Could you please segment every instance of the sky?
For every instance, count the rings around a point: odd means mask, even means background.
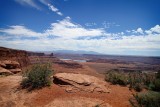
[[[150,56],[160,56],[160,0],[0,0],[0,46],[31,51],[44,51],[67,50],[75,50],[94,51],[100,53],[114,55],[127,55]]]

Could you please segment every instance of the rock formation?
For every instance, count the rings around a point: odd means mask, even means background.
[[[22,71],[20,68],[20,64],[17,62],[16,61],[4,60],[5,61],[0,61],[0,75],[9,75],[17,73]]]
[[[64,86],[66,91],[69,92],[85,91],[86,92],[92,92],[96,91],[94,92],[109,93],[110,91],[110,90],[107,86],[106,82],[99,79],[93,76],[86,75],[82,74],[66,73],[58,73],[54,75],[53,78],[55,79],[52,81],[56,84],[61,85],[59,86]]]
[[[18,66],[22,67],[27,66],[30,62],[28,56],[27,51],[19,50],[12,49],[1,47],[0,48],[0,61],[8,60],[13,61],[17,61],[20,65]]]
[[[4,68],[0,67],[0,75],[11,75],[14,74],[10,71]]]

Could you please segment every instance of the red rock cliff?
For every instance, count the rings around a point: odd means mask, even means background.
[[[0,61],[5,60],[10,60],[19,62],[21,67],[23,67],[29,65],[30,62],[28,56],[27,51],[19,50],[12,49],[8,48],[0,47]]]

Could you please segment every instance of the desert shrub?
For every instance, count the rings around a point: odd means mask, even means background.
[[[145,92],[141,93],[139,93],[132,96],[134,96],[134,100],[132,99],[130,99],[130,104],[131,102],[132,106],[137,107],[160,107],[160,93],[152,91],[148,91],[148,92],[143,93]],[[136,101],[137,102],[134,101],[135,99]]]
[[[128,82],[127,76],[118,72],[111,72],[113,71],[109,72],[106,76],[105,80],[112,83],[113,84],[117,84],[125,86],[129,83]]]
[[[158,88],[159,84],[159,82],[157,81],[155,82],[156,79],[155,78],[155,74],[153,73],[149,74],[151,73],[134,72],[126,73],[122,71],[118,71],[110,70],[112,71],[108,71],[108,74],[107,72],[105,80],[112,83],[113,84],[117,84],[127,86],[125,85],[129,85],[129,89],[133,89],[139,92],[144,88],[149,89],[153,90],[152,89],[154,88],[155,90],[155,83],[156,83]]]
[[[159,70],[156,76],[157,79],[160,79],[160,70]]]
[[[25,74],[24,73],[24,77],[21,83],[22,88],[28,88],[30,90],[38,88],[41,88],[45,86],[49,86],[51,83],[51,77],[52,73],[51,66],[48,64],[41,65],[37,64],[38,65],[34,65],[31,69],[27,70]]]
[[[160,91],[160,72],[158,72],[155,76],[155,77],[151,82],[149,85],[149,89],[155,91]]]
[[[160,79],[156,79],[153,84],[153,87],[150,89],[156,91],[160,91]]]
[[[135,91],[139,92],[144,88],[143,79],[142,81],[143,77],[142,79],[142,73],[138,72],[133,72],[135,73],[130,73],[128,74],[129,88],[132,89],[137,90]]]
[[[121,71],[116,71],[112,70],[107,72],[105,80],[112,83],[113,84],[117,84],[126,86],[127,84],[129,87],[129,89],[133,89],[137,91],[138,92],[139,92],[144,88],[155,91],[160,91],[160,72],[156,73],[158,74],[152,73],[148,73],[136,72],[132,72],[128,73]]]
[[[133,88],[135,89],[133,90],[136,90],[138,92],[142,91],[143,88],[141,84],[140,83],[136,83],[138,84],[135,84]]]

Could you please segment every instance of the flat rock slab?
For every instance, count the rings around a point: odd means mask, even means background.
[[[82,74],[66,73],[58,73],[54,75],[53,78],[55,79],[52,81],[56,84],[61,85],[59,86],[64,86],[66,87],[66,91],[69,92],[85,91],[88,92],[95,92],[93,91],[104,93],[109,93],[110,91],[106,82],[100,79],[93,76],[86,75]]]

